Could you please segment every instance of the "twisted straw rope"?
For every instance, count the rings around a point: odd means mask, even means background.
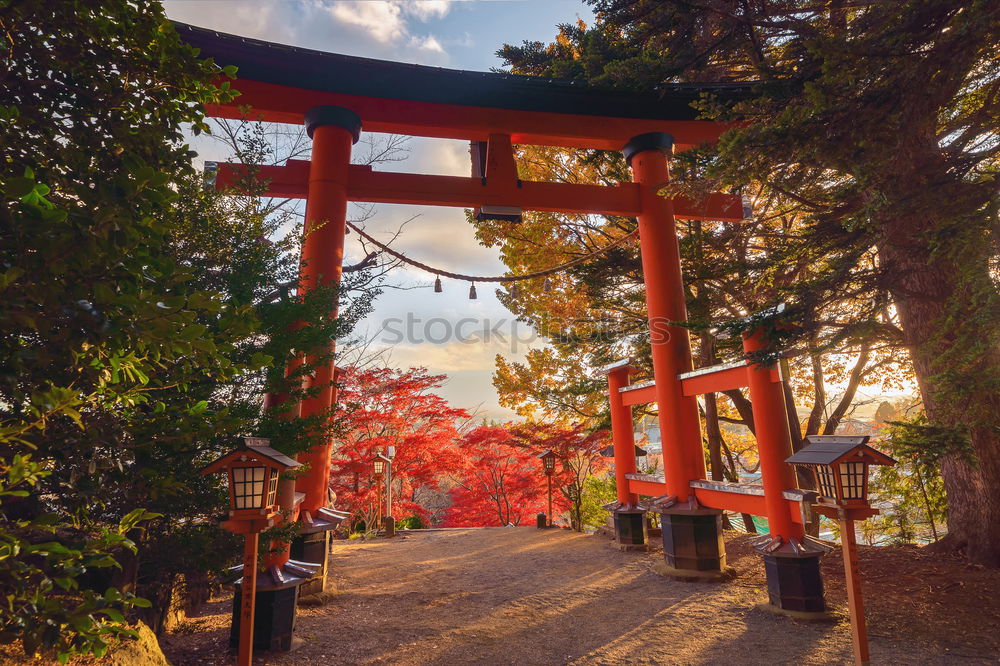
[[[516,276],[474,276],[437,269],[422,262],[410,258],[380,242],[353,223],[347,220],[347,225],[362,237],[380,249],[403,262],[433,274],[459,280],[471,282],[486,282],[507,283],[521,281],[551,275],[583,263],[589,259],[621,245],[638,234],[637,229],[605,246],[594,251],[565,263],[543,270]]]

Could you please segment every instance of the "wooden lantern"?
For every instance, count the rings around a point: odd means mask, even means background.
[[[554,473],[557,454],[551,450],[547,450],[537,456],[542,460],[544,472],[548,476],[552,476]]]
[[[897,462],[890,457],[868,446],[869,436],[807,436],[807,446],[788,458],[786,462],[811,468],[815,473],[821,501],[812,506],[820,514],[839,521],[840,525],[848,603],[855,663],[868,664],[870,660],[854,522],[879,513],[868,504],[868,465],[893,465]]]
[[[278,513],[277,498],[277,489],[279,477],[282,472],[300,466],[298,462],[270,447],[268,439],[244,437],[237,449],[223,456],[204,468],[203,474],[226,473],[230,498],[229,518],[233,520],[253,520],[270,517]]]
[[[230,499],[229,520],[221,524],[226,530],[245,535],[243,559],[243,577],[241,587],[240,630],[237,666],[252,666],[259,533],[274,524],[272,518],[280,511],[277,502],[277,486],[280,473],[301,466],[298,462],[269,446],[269,439],[245,437],[234,451],[221,457],[203,469],[202,474],[227,473]]]
[[[869,436],[834,436],[816,435],[806,437],[808,445],[788,458],[786,462],[807,467],[813,470],[816,477],[819,494],[828,501],[839,506],[868,506],[868,465],[894,465],[896,460],[868,446]]]
[[[377,476],[382,476],[385,472],[387,464],[391,464],[391,459],[382,454],[380,454],[374,458],[372,462],[373,473]]]

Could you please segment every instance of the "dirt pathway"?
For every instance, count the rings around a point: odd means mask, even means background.
[[[305,645],[289,654],[261,656],[260,663],[275,664],[623,664],[833,664],[850,662],[850,641],[847,624],[800,623],[756,608],[767,596],[758,577],[742,575],[727,583],[684,583],[663,578],[650,570],[662,553],[620,553],[604,538],[559,530],[541,531],[531,528],[481,528],[408,534],[391,540],[337,542],[330,559],[337,596],[323,608],[300,608],[297,633]],[[176,666],[224,663],[229,604],[221,601],[162,642],[168,656]],[[873,626],[872,655],[875,664],[1000,663],[995,657],[975,657],[983,651],[938,647],[922,643],[919,636],[890,639]],[[737,569],[763,568],[751,553],[731,552],[730,559]]]

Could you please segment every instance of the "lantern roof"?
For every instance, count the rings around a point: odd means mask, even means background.
[[[861,455],[866,463],[881,465],[894,465],[897,461],[867,445],[870,436],[811,435],[806,437],[808,445],[785,460],[788,463],[810,465],[833,465],[843,460]]]
[[[614,445],[610,445],[599,452],[602,457],[614,457]],[[637,445],[634,445],[634,452],[637,457],[642,457],[647,455],[647,451]]]
[[[202,470],[202,474],[207,474],[225,471],[235,463],[244,463],[251,460],[282,471],[298,467],[302,464],[269,446],[269,440],[263,438],[243,437],[235,450],[217,459]]]
[[[555,452],[550,449],[548,449],[543,452],[537,456],[542,459],[550,457],[554,458],[559,456]]]

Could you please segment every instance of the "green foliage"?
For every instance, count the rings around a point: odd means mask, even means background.
[[[402,519],[397,524],[397,529],[425,529],[427,526],[419,515],[413,515]]]
[[[603,505],[615,500],[617,496],[615,478],[613,474],[602,476],[592,476],[587,478],[584,483],[580,512],[583,529],[595,529],[606,525],[609,514]]]
[[[26,651],[66,658],[78,653],[103,654],[109,637],[124,632],[124,613],[146,605],[134,593],[160,600],[179,572],[220,569],[232,559],[232,539],[214,523],[226,500],[219,478],[200,475],[202,466],[232,447],[235,435],[270,435],[275,446],[294,454],[333,432],[326,414],[308,420],[282,419],[278,409],[260,413],[261,392],[286,393],[293,401],[320,389],[299,389],[299,380],[314,369],[305,363],[288,379],[282,369],[296,355],[315,352],[319,363],[331,361],[331,340],[344,335],[368,307],[365,298],[342,298],[341,319],[331,317],[340,292],[325,288],[298,300],[288,294],[297,272],[297,226],[261,207],[254,196],[229,198],[205,191],[183,138],[184,129],[206,130],[201,104],[232,99],[229,83],[212,83],[221,70],[181,42],[158,3],[115,1],[97,3],[50,0],[30,3],[0,3],[0,45],[4,60],[4,106],[0,111],[0,195],[0,579],[3,591],[0,641],[21,640]],[[261,151],[249,135],[247,152]]]
[[[884,431],[888,443],[893,455],[899,459],[909,461],[928,468],[938,468],[942,459],[951,456],[975,464],[975,452],[971,444],[967,427],[959,426],[949,427],[929,423],[925,413],[921,413],[907,421],[889,421]]]
[[[8,591],[0,605],[0,640],[7,642],[19,638],[29,654],[41,651],[55,653],[63,664],[74,652],[89,652],[101,657],[107,649],[109,639],[136,634],[124,626],[124,612],[131,607],[149,606],[148,601],[109,586],[103,593],[90,589],[81,589],[78,577],[89,570],[114,568],[119,566],[112,553],[122,550],[136,552],[136,545],[129,537],[141,523],[160,516],[138,509],[123,516],[117,525],[105,527],[93,534],[67,529],[59,515],[50,513],[13,521],[0,530],[0,588]],[[0,480],[0,498],[28,497],[31,491],[48,473],[27,455],[15,455],[8,464],[3,464]]]
[[[898,461],[896,466],[876,468],[872,476],[870,493],[875,503],[882,511],[881,515],[865,520],[860,527],[862,536],[870,540],[888,537],[893,543],[925,543],[938,540],[943,533],[947,517],[947,501],[941,471],[941,460],[951,456],[972,463],[974,454],[967,433],[963,429],[934,426],[928,423],[925,415],[921,413],[909,421],[889,421],[880,444]]]
[[[184,386],[192,376],[227,371],[198,318],[227,317],[215,295],[190,284],[191,273],[175,262],[168,251],[170,218],[184,177],[191,172],[189,150],[180,142],[182,125],[202,122],[198,103],[225,99],[230,93],[209,83],[217,69],[183,45],[158,6],[127,3],[41,2],[2,4],[5,106],[0,117],[0,140],[6,151],[0,170],[0,254],[2,258],[0,329],[0,464],[6,478],[0,504],[1,573],[4,595],[0,634],[5,642],[20,638],[27,653],[49,652],[64,660],[76,652],[104,653],[108,637],[124,633],[123,612],[144,602],[105,584],[124,553],[137,551],[138,523],[159,517],[136,508],[144,478],[138,450],[159,434],[125,427],[147,413],[177,423],[203,418],[196,400],[166,404],[159,394],[167,385]],[[113,475],[132,479],[127,488],[106,482]]]

